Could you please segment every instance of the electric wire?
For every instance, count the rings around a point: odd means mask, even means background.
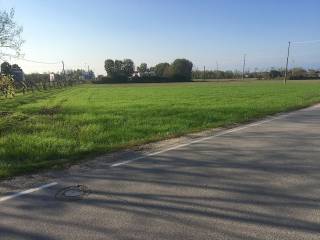
[[[12,58],[17,59],[24,61],[29,62],[40,64],[53,65],[61,64],[61,61],[53,62],[47,62],[34,60],[28,59],[21,57],[10,54],[1,53],[0,55],[7,56]]]

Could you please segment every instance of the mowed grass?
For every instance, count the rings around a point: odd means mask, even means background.
[[[320,81],[292,81],[285,86],[280,82],[247,81],[246,82],[209,83],[151,84],[121,85],[85,85],[54,91],[19,96],[14,99],[0,100],[0,177],[4,178],[27,172],[60,166],[77,161],[84,158],[148,142],[181,135],[190,132],[244,122],[279,112],[291,110],[307,106],[320,101]]]

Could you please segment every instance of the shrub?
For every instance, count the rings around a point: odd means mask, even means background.
[[[15,95],[15,89],[14,80],[12,76],[10,75],[1,75],[0,78],[0,91],[6,98],[9,97],[14,97]]]

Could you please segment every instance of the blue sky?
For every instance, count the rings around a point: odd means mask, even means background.
[[[260,69],[283,66],[286,53],[286,47],[289,40],[295,41],[316,40],[320,39],[320,0],[236,0],[161,0],[50,0],[0,0],[0,9],[16,8],[16,21],[24,27],[23,37],[26,41],[23,47],[25,58],[42,61],[54,62],[64,60],[67,68],[83,68],[88,65],[99,74],[104,73],[103,65],[105,58],[132,58],[137,65],[143,62],[153,65],[159,62],[171,62],[176,58],[189,58],[199,70],[204,64],[209,69],[215,69],[218,62],[219,69],[241,69],[242,55],[247,53],[248,68],[252,70],[256,67]],[[292,54],[291,66],[320,66],[320,44],[307,44],[293,47]],[[59,71],[62,65],[49,65],[28,63],[11,59],[12,63],[17,62],[28,72]]]

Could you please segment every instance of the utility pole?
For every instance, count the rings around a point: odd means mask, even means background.
[[[206,76],[206,69],[204,65],[203,75],[203,79],[205,82]]]
[[[63,59],[62,61],[62,70],[64,76],[65,74],[65,67]]]
[[[89,71],[89,64],[87,63],[85,63],[85,68],[87,68],[88,73]],[[84,69],[84,71],[85,71],[85,70]]]
[[[287,54],[286,67],[284,80],[284,84],[288,83],[287,82],[288,72],[288,68],[290,53],[291,42],[289,40],[288,45],[288,50]]]
[[[243,67],[242,76],[242,80],[244,80],[245,74],[246,58],[246,54],[244,54],[243,63]]]
[[[64,82],[66,84],[65,70],[65,65],[63,59],[62,62],[62,70]]]
[[[216,71],[219,71],[219,65],[217,60],[216,63]]]

